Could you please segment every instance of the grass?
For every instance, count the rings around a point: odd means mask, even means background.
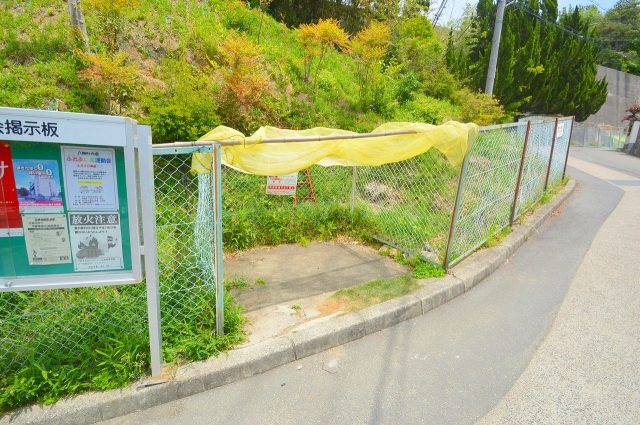
[[[445,276],[446,272],[443,267],[432,264],[427,262],[423,262],[415,267],[412,276],[417,279],[441,278]]]
[[[500,230],[492,232],[493,234],[486,241],[483,246],[489,248],[499,245],[505,237],[509,235],[512,231],[511,226],[507,226]]]
[[[414,278],[408,275],[402,275],[388,279],[380,279],[371,281],[354,287],[339,290],[330,297],[346,306],[347,311],[354,312],[370,306],[412,293],[422,287],[416,282]]]

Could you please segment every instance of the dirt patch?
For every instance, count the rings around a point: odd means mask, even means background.
[[[337,297],[333,296],[320,303],[316,308],[320,313],[320,317],[328,316],[340,312],[352,312],[363,309],[370,306],[382,302],[378,297],[371,298],[369,303],[352,301],[342,297]]]

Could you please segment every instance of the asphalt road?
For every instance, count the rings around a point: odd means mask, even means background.
[[[598,161],[611,167],[589,170],[601,179],[572,167],[567,171],[581,184],[563,207],[497,271],[467,293],[425,315],[373,335],[250,378],[200,394],[102,423],[106,424],[417,424],[518,423],[640,423],[640,371],[633,359],[640,355],[638,316],[638,285],[633,278],[639,266],[626,267],[629,255],[636,251],[640,225],[624,226],[625,219],[637,218],[640,200],[632,184],[616,186],[606,180],[610,170],[615,181],[629,181],[640,174],[640,160],[614,157],[615,151],[576,151],[580,168]]]

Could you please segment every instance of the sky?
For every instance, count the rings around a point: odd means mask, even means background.
[[[446,7],[439,20],[439,24],[446,24],[449,20],[459,18],[462,14],[467,3],[471,4],[474,8],[477,3],[477,0],[432,0],[432,10],[437,10],[437,9],[442,1],[446,1]],[[560,11],[564,8],[580,6],[596,5],[603,14],[617,3],[617,0],[558,0],[558,10]]]

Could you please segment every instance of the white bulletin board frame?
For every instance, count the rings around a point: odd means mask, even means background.
[[[86,272],[77,272],[66,274],[51,274],[10,277],[0,276],[0,292],[114,285],[140,283],[143,278],[142,256],[143,250],[141,235],[144,227],[154,225],[154,217],[146,217],[140,213],[139,188],[141,183],[137,164],[150,158],[150,128],[146,126],[139,126],[136,121],[125,117],[121,117],[0,107],[0,141],[16,141],[38,143],[54,143],[63,146],[78,145],[96,147],[123,148],[126,181],[117,181],[118,185],[126,185],[129,234],[121,236],[129,240],[131,264],[131,270],[117,270]],[[23,123],[22,134],[7,130],[10,123]],[[138,145],[138,127],[144,127],[144,140]]]

